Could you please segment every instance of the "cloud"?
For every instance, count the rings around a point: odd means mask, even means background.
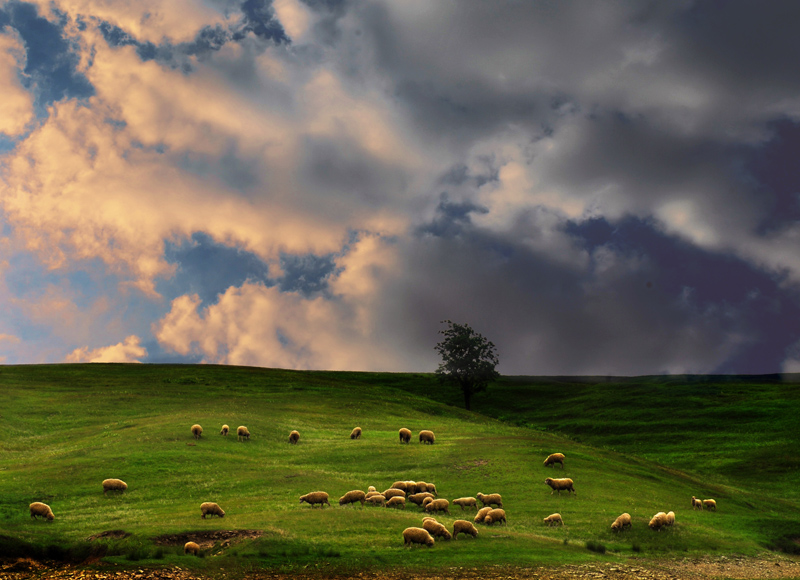
[[[132,335],[127,337],[124,341],[111,346],[101,347],[90,350],[88,346],[83,347],[76,349],[65,358],[63,362],[72,363],[105,363],[114,362],[123,363],[142,362],[139,359],[147,356],[147,350],[141,346],[139,337]]]
[[[25,68],[26,58],[24,48],[18,35],[7,34],[0,34],[0,84],[3,88],[3,97],[0,101],[0,132],[10,137],[14,137],[23,133],[26,127],[33,117],[33,99],[29,92],[25,90],[20,80],[20,71]]]

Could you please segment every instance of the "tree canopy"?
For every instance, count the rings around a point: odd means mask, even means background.
[[[444,335],[444,339],[436,345],[435,350],[442,356],[442,361],[436,371],[437,376],[441,382],[456,385],[462,390],[464,397],[464,403],[467,410],[471,410],[471,398],[476,393],[485,391],[488,385],[500,376],[495,368],[499,361],[495,345],[480,334],[474,331],[469,325],[455,323],[449,320],[444,320],[450,327],[438,332]]]

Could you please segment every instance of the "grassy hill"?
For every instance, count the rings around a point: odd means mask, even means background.
[[[119,563],[193,566],[209,571],[309,567],[313,569],[476,566],[503,564],[528,566],[602,559],[716,552],[754,554],[768,546],[792,548],[800,532],[795,418],[800,408],[796,387],[777,382],[727,388],[686,381],[670,385],[569,384],[510,377],[474,402],[481,415],[446,404],[456,395],[439,390],[432,375],[304,372],[237,367],[146,365],[0,366],[0,553],[81,559],[92,552]],[[502,493],[509,526],[480,527],[480,538],[436,543],[433,549],[402,547],[402,529],[422,525],[420,510],[338,507],[336,499],[351,489],[386,488],[399,478],[435,482],[441,497],[454,498],[492,492]],[[256,539],[220,541],[199,560],[181,554],[185,533],[254,529],[264,533]],[[575,480],[576,496],[551,495],[543,480],[562,471],[542,467],[543,457],[556,450],[568,455],[564,474]],[[435,430],[436,445],[398,444],[398,428]],[[298,504],[299,495],[316,490],[328,491],[334,507],[321,510]],[[654,512],[675,510],[678,525],[658,534],[646,528]],[[50,504],[57,518],[52,522],[31,520],[26,507],[34,500]],[[253,438],[245,443],[217,435],[222,424],[248,426]],[[103,495],[100,482],[113,476],[130,484],[125,495]],[[623,510],[633,515],[633,530],[612,535],[608,525]],[[201,519],[199,504],[216,500],[227,512],[225,519]],[[690,496],[716,498],[719,512],[691,511]],[[541,518],[560,511],[567,526],[544,528]],[[438,519],[449,525],[462,515],[457,507]],[[126,537],[87,538],[112,530],[125,531]],[[302,433],[297,447],[286,442],[292,428]],[[189,431],[195,422],[206,429],[198,442]],[[348,439],[356,424],[365,430],[361,441]],[[760,448],[772,454],[761,461]]]

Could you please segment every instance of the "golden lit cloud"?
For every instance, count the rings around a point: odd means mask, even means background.
[[[12,137],[19,135],[33,119],[33,100],[31,94],[22,87],[19,79],[19,75],[25,63],[25,54],[24,47],[18,37],[8,33],[0,34],[0,87],[2,87],[2,98],[0,98],[0,133]]]
[[[65,358],[64,362],[71,363],[108,363],[112,362],[123,363],[137,363],[142,361],[138,360],[147,356],[147,349],[141,346],[139,337],[132,335],[127,337],[124,341],[110,346],[97,348],[91,350],[87,347],[83,347],[76,349]]]

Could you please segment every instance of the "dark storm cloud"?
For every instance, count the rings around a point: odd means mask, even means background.
[[[37,107],[41,112],[52,103],[64,99],[74,98],[81,99],[94,95],[94,89],[83,73],[77,70],[80,60],[76,47],[65,33],[66,17],[62,15],[60,21],[52,22],[39,15],[38,8],[30,3],[13,0],[0,8],[0,30],[7,27],[16,30],[24,43],[27,57],[22,80],[24,85],[33,91]]]

